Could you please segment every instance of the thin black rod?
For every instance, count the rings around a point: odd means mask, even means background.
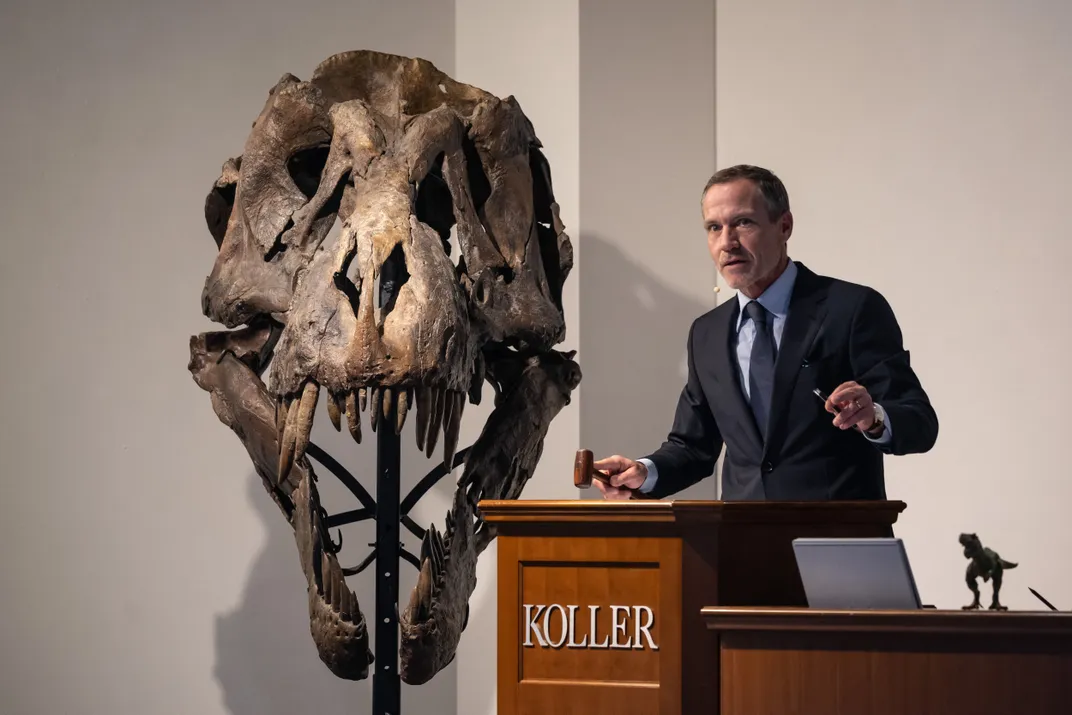
[[[450,470],[446,469],[445,464],[441,462],[416,484],[401,503],[401,511],[403,515],[408,514],[424,495],[442,479]],[[456,453],[452,462],[451,470],[463,463],[471,447],[466,447]]]
[[[328,528],[332,528],[375,518],[374,512],[366,508],[348,511],[329,516],[325,521],[325,524]]]
[[[421,563],[417,556],[413,554],[404,548],[401,551],[401,557],[411,564],[420,572],[421,567]]]
[[[351,576],[359,574],[375,561],[376,556],[376,552],[374,549],[358,566],[350,568],[343,568],[343,576]]]
[[[397,421],[396,409],[393,404],[386,419],[380,420],[377,432],[377,492],[376,515],[376,592],[375,655],[373,681],[373,715],[400,715],[401,703],[401,683],[398,671],[398,604],[400,552],[400,437],[392,427]]]
[[[377,507],[376,502],[360,483],[338,462],[317,445],[310,442],[306,449],[306,454],[312,457],[319,462],[340,480],[353,494],[363,506],[375,515]]]
[[[418,539],[423,541],[426,530],[415,522],[410,516],[405,515],[401,517],[401,523]]]

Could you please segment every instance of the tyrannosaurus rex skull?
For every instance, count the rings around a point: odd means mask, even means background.
[[[414,411],[416,444],[431,458],[442,433],[441,458],[452,465],[465,401],[479,403],[484,380],[496,387],[495,409],[469,454],[443,529],[429,527],[422,545],[420,579],[401,618],[402,678],[411,683],[425,682],[452,659],[466,619],[478,555],[493,537],[475,508],[480,497],[517,498],[539,459],[547,429],[581,378],[572,354],[552,349],[565,336],[561,288],[572,266],[572,249],[554,201],[549,167],[532,126],[513,97],[502,99],[451,79],[424,60],[363,51],[338,54],[321,63],[307,82],[285,74],[271,90],[239,157],[228,160],[206,201],[204,214],[220,251],[201,295],[204,314],[234,331],[203,334],[192,339],[190,369],[199,385],[211,393],[215,413],[242,439],[266,487],[294,528],[309,587],[311,630],[322,659],[339,677],[366,678],[371,657],[364,618],[336,560],[307,452],[317,402],[323,397],[335,429],[345,425],[358,443],[362,438],[362,412],[369,411],[369,428],[402,430]]]

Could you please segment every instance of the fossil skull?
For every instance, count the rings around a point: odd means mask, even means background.
[[[334,427],[362,442],[362,413],[368,412],[368,428],[402,431],[411,413],[418,447],[452,465],[465,403],[479,403],[485,380],[496,388],[495,410],[470,453],[443,529],[430,525],[421,548],[421,576],[402,618],[402,678],[423,683],[451,660],[465,622],[477,557],[492,537],[475,507],[481,497],[516,498],[538,462],[546,430],[581,379],[573,354],[553,350],[565,336],[561,289],[572,267],[572,248],[559,216],[541,143],[518,103],[454,81],[426,61],[357,50],[328,58],[304,81],[286,73],[269,92],[240,156],[227,160],[205,203],[205,219],[220,251],[201,295],[204,314],[231,330],[192,338],[190,369],[199,385],[211,393],[215,413],[241,437],[266,487],[294,528],[309,585],[311,629],[322,658],[339,677],[365,678],[370,657],[363,617],[338,565],[307,456],[315,408],[322,397]]]

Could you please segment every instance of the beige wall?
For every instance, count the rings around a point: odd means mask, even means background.
[[[285,71],[307,79],[318,62],[333,52],[363,47],[424,56],[450,72],[455,60],[453,3],[439,1],[248,3],[234,0],[171,3],[101,2],[6,2],[0,14],[0,57],[6,78],[1,124],[3,256],[0,266],[3,398],[0,429],[5,517],[0,520],[0,662],[0,711],[12,715],[216,714],[252,715],[368,712],[370,684],[337,680],[319,661],[309,635],[304,582],[290,531],[255,479],[248,455],[186,372],[188,336],[213,327],[200,313],[200,293],[217,251],[202,218],[204,199],[225,158],[238,154],[269,89]],[[406,713],[452,713],[459,687],[452,670],[421,689],[404,689]],[[371,453],[337,437],[321,413],[314,438],[366,481],[373,475]],[[345,533],[347,560],[360,561],[371,530],[356,527]],[[351,580],[366,614],[373,608],[371,573]],[[353,508],[354,502],[324,478],[328,507]],[[434,494],[418,519],[443,518],[443,495]],[[413,582],[413,568],[402,570],[404,594]]]
[[[1072,155],[1068,116],[1072,106],[1072,46],[1065,34],[1072,21],[1072,6],[1063,0],[890,3],[875,1],[719,0],[717,17],[718,165],[748,162],[770,166],[787,182],[797,222],[789,253],[816,270],[873,286],[888,297],[899,319],[915,367],[936,408],[941,424],[937,445],[930,454],[887,460],[889,496],[909,503],[899,523],[924,598],[941,607],[958,607],[969,602],[957,534],[969,530],[1020,567],[1006,576],[1003,597],[1012,608],[1043,608],[1026,589],[1031,585],[1064,610],[1072,607],[1072,571],[1065,566],[1072,541],[1065,517],[1072,490],[1065,452],[1066,410],[1072,398],[1072,379],[1066,367],[1070,340],[1066,271],[1072,260],[1066,211]]]
[[[577,167],[578,161],[578,0],[547,0],[537,3],[490,0],[456,0],[456,79],[475,84],[502,97],[513,94],[535,127],[551,167],[554,193],[561,208],[561,216],[574,247],[574,268],[565,286],[563,297],[567,327],[566,339],[559,349],[567,350],[579,348],[578,291],[584,264],[584,248],[580,240]],[[496,600],[496,550],[494,541],[478,562],[476,590],[471,601],[472,616],[459,647],[455,665],[458,675],[457,713],[467,715],[495,714],[496,710],[497,615]],[[577,493],[572,484],[572,467],[577,441],[581,393],[575,391],[575,397],[550,426],[540,464],[523,493],[523,499],[572,499]],[[467,408],[461,441],[472,442],[491,408],[490,399],[475,409]],[[584,354],[577,354],[584,370]]]
[[[699,205],[700,193],[714,166],[714,3],[709,0],[670,0],[662,4],[593,0],[582,3],[580,19],[582,249],[585,259],[581,285],[581,353],[583,370],[580,443],[600,457],[616,453],[636,458],[655,450],[667,436],[686,375],[686,336],[692,320],[715,305],[715,272],[707,251]],[[682,498],[715,499],[716,480],[710,479],[680,494]],[[599,498],[595,489],[581,493],[582,497]]]

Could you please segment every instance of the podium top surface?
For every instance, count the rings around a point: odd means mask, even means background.
[[[903,501],[872,500],[864,501],[815,501],[793,502],[760,501],[676,500],[644,500],[610,501],[600,499],[576,500],[484,500],[477,504],[484,519],[489,523],[638,522],[673,523],[690,522],[751,522],[755,523],[806,522],[850,523],[859,522],[892,524],[906,507]]]
[[[1006,634],[1072,637],[1072,613],[1056,611],[1032,611],[944,610],[932,609],[908,610],[830,610],[797,607],[712,607],[701,608],[701,615],[709,630],[719,631],[842,632],[946,633],[951,634]]]

